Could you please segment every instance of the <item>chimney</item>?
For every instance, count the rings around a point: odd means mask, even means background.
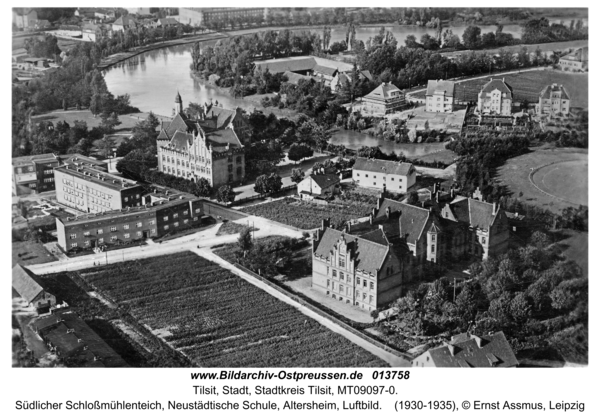
[[[381,230],[381,232],[384,232],[384,226],[382,225],[378,225],[379,230]]]
[[[433,188],[433,194],[436,194],[438,190],[438,183],[436,183],[438,182],[434,183]]]
[[[377,210],[379,210],[382,203],[383,203],[383,198],[384,200],[383,194],[380,194],[377,200]]]
[[[440,191],[437,191],[435,196],[435,200],[438,204],[440,200]]]
[[[451,355],[454,356],[456,354],[456,350],[455,346],[451,345],[453,344],[448,344],[448,346],[447,347]]]
[[[369,221],[370,225],[373,225],[374,217],[372,213],[370,216],[369,214]]]
[[[496,215],[497,214],[498,206],[497,202],[494,202],[493,205],[493,210],[492,215]]]
[[[502,81],[505,82],[505,78],[503,76]]]

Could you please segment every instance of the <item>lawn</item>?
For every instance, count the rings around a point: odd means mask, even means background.
[[[559,213],[565,208],[587,203],[587,190],[588,178],[587,169],[588,159],[587,150],[577,149],[539,149],[532,152],[508,160],[498,171],[498,177],[501,184],[507,186],[510,192],[515,196],[520,197],[529,204],[533,204],[554,212]],[[540,167],[548,165],[540,169],[530,178],[531,169]],[[568,164],[560,162],[571,162]]]
[[[252,285],[225,269],[190,252],[177,254],[145,260],[138,260],[85,270],[80,273],[85,279],[117,301],[122,310],[128,310],[139,322],[144,324],[194,361],[200,367],[315,367],[386,366],[383,361],[262,290]]]
[[[350,203],[343,205],[322,205],[314,204],[289,198],[284,199],[245,208],[244,212],[257,216],[266,218],[283,224],[301,229],[315,229],[320,227],[323,219],[330,218],[332,226],[338,226],[350,220],[366,216],[373,206],[366,203]]]
[[[458,156],[455,152],[446,149],[432,153],[417,157],[416,160],[423,162],[431,163],[436,162],[442,162],[447,165],[452,164]]]
[[[568,258],[576,262],[582,269],[584,273],[584,277],[588,275],[589,256],[589,236],[588,232],[582,232],[566,229],[560,231],[564,238],[558,242],[567,258]]]
[[[41,243],[26,241],[24,242],[12,242],[12,264],[13,268],[16,264],[20,264],[24,266],[40,264],[55,261],[58,259],[50,253]]]
[[[56,124],[61,121],[66,121],[71,126],[73,126],[76,120],[87,122],[88,130],[99,125],[102,119],[99,117],[94,117],[90,110],[78,110],[73,109],[65,111],[55,111],[45,114],[38,115],[33,117],[34,121],[50,121]],[[120,115],[119,119],[122,123],[116,127],[116,133],[124,133],[131,132],[131,129],[140,121],[144,120],[147,114],[141,113],[135,113],[133,114]]]

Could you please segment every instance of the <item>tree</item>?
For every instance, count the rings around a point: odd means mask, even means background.
[[[219,202],[226,203],[232,202],[235,198],[235,193],[230,185],[222,185],[217,191],[217,199]]]
[[[240,233],[238,239],[238,245],[240,249],[244,252],[244,258],[246,255],[247,251],[251,250],[253,246],[252,236],[250,227],[245,227]]]
[[[300,168],[294,168],[293,170],[292,168],[291,180],[297,184],[302,181],[305,177],[305,175],[304,171]]]
[[[294,143],[290,147],[288,153],[288,159],[293,161],[296,163],[301,160],[305,158],[313,156],[313,151],[310,147],[303,144]]]
[[[121,122],[118,117],[118,115],[114,112],[111,114],[104,112],[101,116],[100,128],[104,134],[111,134],[115,132],[114,128],[122,123]]]
[[[101,145],[100,149],[106,158],[108,158],[112,157],[113,153],[113,149],[115,148],[116,142],[112,137],[105,135],[101,141]]]
[[[479,47],[481,40],[481,30],[479,27],[470,25],[465,30],[462,37],[463,39],[463,43],[467,49],[473,49]]]
[[[212,193],[212,187],[207,179],[203,177],[201,177],[197,180],[196,185],[196,195],[202,197],[207,197],[211,195]]]
[[[419,197],[417,192],[415,191],[411,191],[408,195],[407,200],[407,204],[413,205],[417,205],[419,202]]]
[[[70,153],[76,153],[81,154],[85,156],[89,156],[93,147],[94,147],[94,142],[92,139],[86,138],[82,138],[77,144],[70,149]]]
[[[156,168],[158,165],[158,161],[155,154],[150,151],[137,150],[133,150],[116,163],[116,169],[127,177],[138,180],[142,180],[149,169]]]
[[[282,181],[281,177],[277,174],[275,173],[271,173],[267,178],[266,182],[268,194],[275,194],[281,191],[282,185]]]

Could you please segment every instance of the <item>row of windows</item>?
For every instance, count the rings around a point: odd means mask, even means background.
[[[19,174],[28,172],[32,172],[34,171],[34,167],[32,166],[28,166],[24,167],[18,167],[17,169],[17,173]]]
[[[45,170],[42,172],[46,175],[49,175],[54,173],[54,170],[52,169],[48,169],[50,170]]]
[[[114,242],[118,240],[118,236],[114,235],[110,237],[110,242]],[[104,238],[98,238],[97,242],[99,245],[104,244],[105,241]],[[83,243],[85,247],[89,247],[91,243],[90,240],[85,240]],[[143,233],[139,231],[135,233],[137,238],[141,238],[143,237]],[[74,248],[78,246],[78,242],[72,242],[71,244],[71,248]],[[124,238],[127,239],[131,239],[131,234],[127,233],[128,234],[124,234]],[[156,229],[151,229],[150,233],[154,234],[156,233]]]
[[[169,173],[174,175],[176,174],[179,176],[185,175],[185,171],[183,171],[183,172],[179,169],[172,168],[168,166],[164,166],[164,172]],[[211,172],[210,168],[207,168],[199,167],[195,170],[202,172],[203,173],[210,174]],[[189,172],[187,172],[187,177],[193,175]]]
[[[177,163],[177,165],[183,165],[189,167],[190,167],[190,163],[189,161],[185,161],[178,159],[176,159],[173,157],[162,155],[162,160],[167,162],[168,163],[173,163],[173,164]],[[210,159],[206,158],[206,159],[202,156],[199,157],[195,156],[194,157],[197,162],[198,160],[202,162],[202,163],[206,162],[206,164],[210,165],[211,161]],[[241,160],[238,162],[241,163]],[[192,167],[193,169],[193,165],[192,163]]]
[[[53,177],[51,178],[45,178],[43,182],[46,183],[50,183],[54,182],[54,178]]]
[[[402,183],[403,179],[404,178],[399,178],[399,182]],[[365,174],[364,177],[367,178],[369,177],[369,174]],[[393,177],[390,178],[391,181],[395,181],[395,178]],[[383,181],[386,181],[386,176],[383,176]],[[373,178],[375,179],[378,177],[375,175],[373,175]],[[360,173],[357,173],[357,177],[360,177]]]
[[[362,297],[362,301],[366,303],[368,298],[368,304],[373,304],[374,302],[374,297],[371,295],[363,294]],[[356,299],[360,301],[360,294],[357,290]],[[335,293],[331,293],[332,298],[337,299],[338,297]],[[339,296],[339,300],[342,301],[344,300],[344,296]],[[330,291],[327,291],[326,294],[330,296]],[[350,303],[350,300],[346,300],[346,303]],[[356,302],[356,305],[359,305],[359,302]]]

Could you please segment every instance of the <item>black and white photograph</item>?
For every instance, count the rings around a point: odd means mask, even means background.
[[[551,368],[589,370],[588,267],[589,8],[554,3],[449,5],[341,3],[256,6],[249,2],[231,7],[86,7],[12,6],[11,132],[11,324],[12,376],[22,368],[63,368],[61,377],[75,368],[91,379],[101,372],[84,368],[139,368],[116,375],[133,380],[147,368],[185,368],[185,392],[190,392],[189,372],[220,372],[220,379],[237,379],[233,372],[362,372],[370,381],[398,375],[405,387],[423,368],[528,368],[527,379]],[[280,383],[308,396],[328,395],[326,406],[266,405],[252,385],[198,380],[187,400],[200,400],[203,393],[223,405],[228,394],[252,395],[248,410],[326,409],[395,411],[386,401],[342,402],[346,381]],[[575,401],[552,403],[543,399],[543,410],[582,411]],[[48,370],[39,369],[34,381],[49,381]],[[28,402],[17,403],[17,410],[32,409]],[[493,383],[497,369],[484,374]],[[28,399],[44,399],[36,389]],[[145,398],[161,399],[159,390]]]

